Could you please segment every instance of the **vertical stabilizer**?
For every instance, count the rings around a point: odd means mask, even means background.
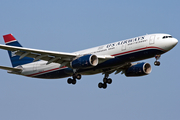
[[[8,51],[9,56],[13,67],[14,67],[25,64],[33,62],[34,59],[33,58],[25,57],[21,59],[20,60],[20,56],[17,56],[15,53],[15,52]],[[7,45],[13,46],[22,47],[20,43],[16,40],[12,34],[8,34],[6,35],[3,36],[6,46]]]

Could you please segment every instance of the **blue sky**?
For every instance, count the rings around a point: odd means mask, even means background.
[[[113,79],[113,83],[105,90],[97,88],[97,84],[102,81],[103,77],[101,74],[90,76],[83,76],[81,80],[74,86],[67,84],[66,78],[54,80],[46,80],[8,74],[6,71],[0,70],[0,120],[57,120],[61,119],[66,120],[72,119],[76,120],[83,119],[88,120],[97,119],[110,120],[108,119],[119,120],[176,120],[180,120],[180,87],[179,70],[180,66],[179,61],[180,57],[178,53],[180,50],[179,43],[176,47],[161,57],[161,66],[156,68],[153,64],[155,59],[142,60],[152,65],[152,73],[148,76],[133,78],[128,78],[120,74],[116,75],[112,74],[109,76]],[[0,35],[11,33],[19,40],[22,45],[26,47],[46,50],[66,52],[72,52],[96,46],[151,33],[167,33],[180,40],[180,9],[179,7],[180,1],[176,0],[153,0],[149,1],[139,0],[134,1],[132,0],[75,0],[57,1],[53,0],[49,1],[45,0],[33,0],[29,1],[23,0],[1,0],[0,9]],[[1,59],[0,65],[11,66],[8,56],[6,51],[0,49]],[[4,44],[2,36],[0,44]]]

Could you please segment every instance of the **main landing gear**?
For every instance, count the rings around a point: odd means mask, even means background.
[[[160,66],[160,62],[157,60],[162,56],[160,55],[156,55],[155,57],[156,61],[154,63],[155,66]]]
[[[109,74],[105,74],[105,77],[103,78],[103,82],[100,82],[98,85],[99,89],[100,88],[106,89],[107,88],[107,84],[111,84],[112,83],[112,79],[107,77],[109,77]],[[68,84],[72,84],[75,85],[78,79],[79,81],[81,78],[81,74],[78,74],[76,73],[72,75],[72,78],[68,78],[67,82]]]
[[[107,77],[110,75],[105,74],[105,77],[103,79],[103,84],[101,81],[98,85],[98,87],[101,88],[106,89],[107,88],[107,84],[111,84],[112,83],[112,79]]]
[[[76,79],[80,80],[81,78],[81,74],[73,74],[72,78],[68,78],[67,82],[68,84],[72,84],[75,85],[77,81],[76,80]]]

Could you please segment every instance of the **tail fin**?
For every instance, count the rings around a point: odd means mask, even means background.
[[[9,51],[8,52],[9,56],[13,67],[14,67],[25,64],[33,62],[34,59],[33,58],[25,57],[21,59],[20,60],[20,56],[16,56],[13,52]],[[8,35],[4,35],[3,37],[6,44],[7,45],[13,46],[22,47],[20,43],[16,40],[12,34],[6,34]]]

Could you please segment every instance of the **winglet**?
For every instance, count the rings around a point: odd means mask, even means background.
[[[16,41],[16,40],[12,34],[8,34],[3,36],[5,43],[10,43],[8,42]]]

